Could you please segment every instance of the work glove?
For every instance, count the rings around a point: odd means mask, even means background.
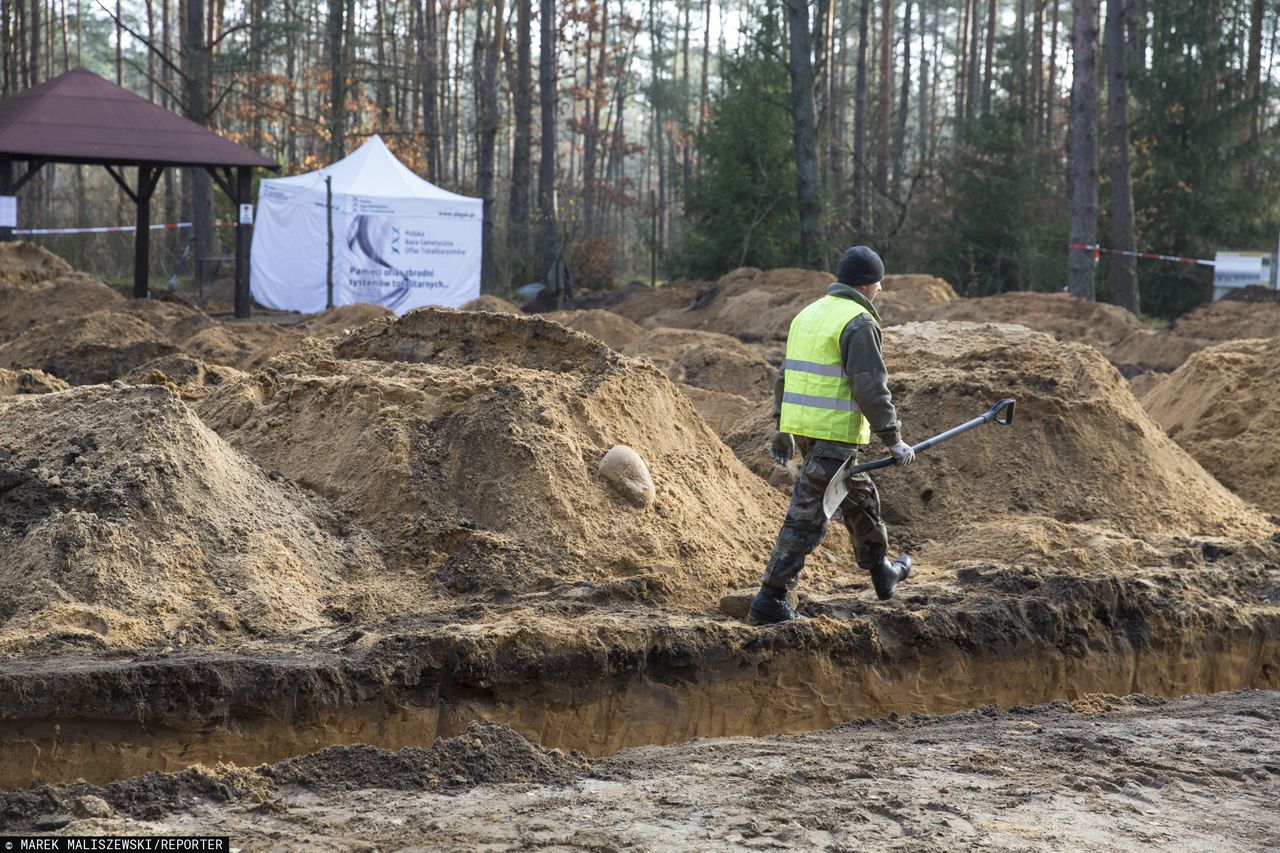
[[[779,431],[775,433],[770,449],[770,457],[780,465],[785,466],[794,455],[796,450],[794,438],[791,434]]]
[[[899,466],[909,465],[915,458],[915,451],[910,445],[900,440],[888,449],[893,456],[895,463]]]

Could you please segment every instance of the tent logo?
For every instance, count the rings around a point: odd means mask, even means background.
[[[392,254],[400,254],[399,244],[400,242],[400,230],[397,226],[392,226],[391,231],[392,231],[390,243]]]

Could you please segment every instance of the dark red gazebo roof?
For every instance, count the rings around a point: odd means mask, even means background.
[[[0,154],[26,159],[60,162],[120,165],[151,164],[226,167],[242,166],[278,169],[278,164],[177,114],[159,106],[83,68],[76,68],[0,102]]]

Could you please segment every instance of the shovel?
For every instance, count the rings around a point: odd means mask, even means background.
[[[854,456],[845,461],[830,481],[823,498],[823,508],[826,518],[830,519],[850,490],[848,479],[855,474],[895,465],[894,457],[890,456],[878,460],[851,466]],[[913,450],[918,453],[976,427],[992,421],[1001,425],[1012,424],[1016,399],[1006,398],[994,405],[984,414],[913,446]]]

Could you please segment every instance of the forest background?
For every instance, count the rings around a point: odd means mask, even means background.
[[[1208,259],[1219,249],[1273,249],[1280,223],[1275,66],[1280,3],[1275,0],[818,0],[488,0],[5,0],[0,11],[0,94],[10,95],[80,64],[279,161],[287,174],[315,169],[347,154],[375,132],[416,172],[444,188],[486,199],[484,290],[501,294],[544,275],[559,250],[569,258],[578,289],[610,287],[634,279],[710,278],[741,265],[831,268],[843,247],[860,242],[878,248],[891,272],[933,273],[970,296],[1009,290],[1070,290],[1159,316],[1174,316],[1209,298],[1212,271],[1206,267],[1096,254],[1084,244]],[[153,240],[153,266],[162,280],[220,252],[218,223],[232,215],[203,172],[167,170],[152,207],[164,222],[193,221],[195,228]],[[130,224],[131,207],[105,171],[89,167],[47,167],[21,191],[23,227]],[[104,278],[127,277],[132,250],[129,235],[43,237],[49,247]]]

